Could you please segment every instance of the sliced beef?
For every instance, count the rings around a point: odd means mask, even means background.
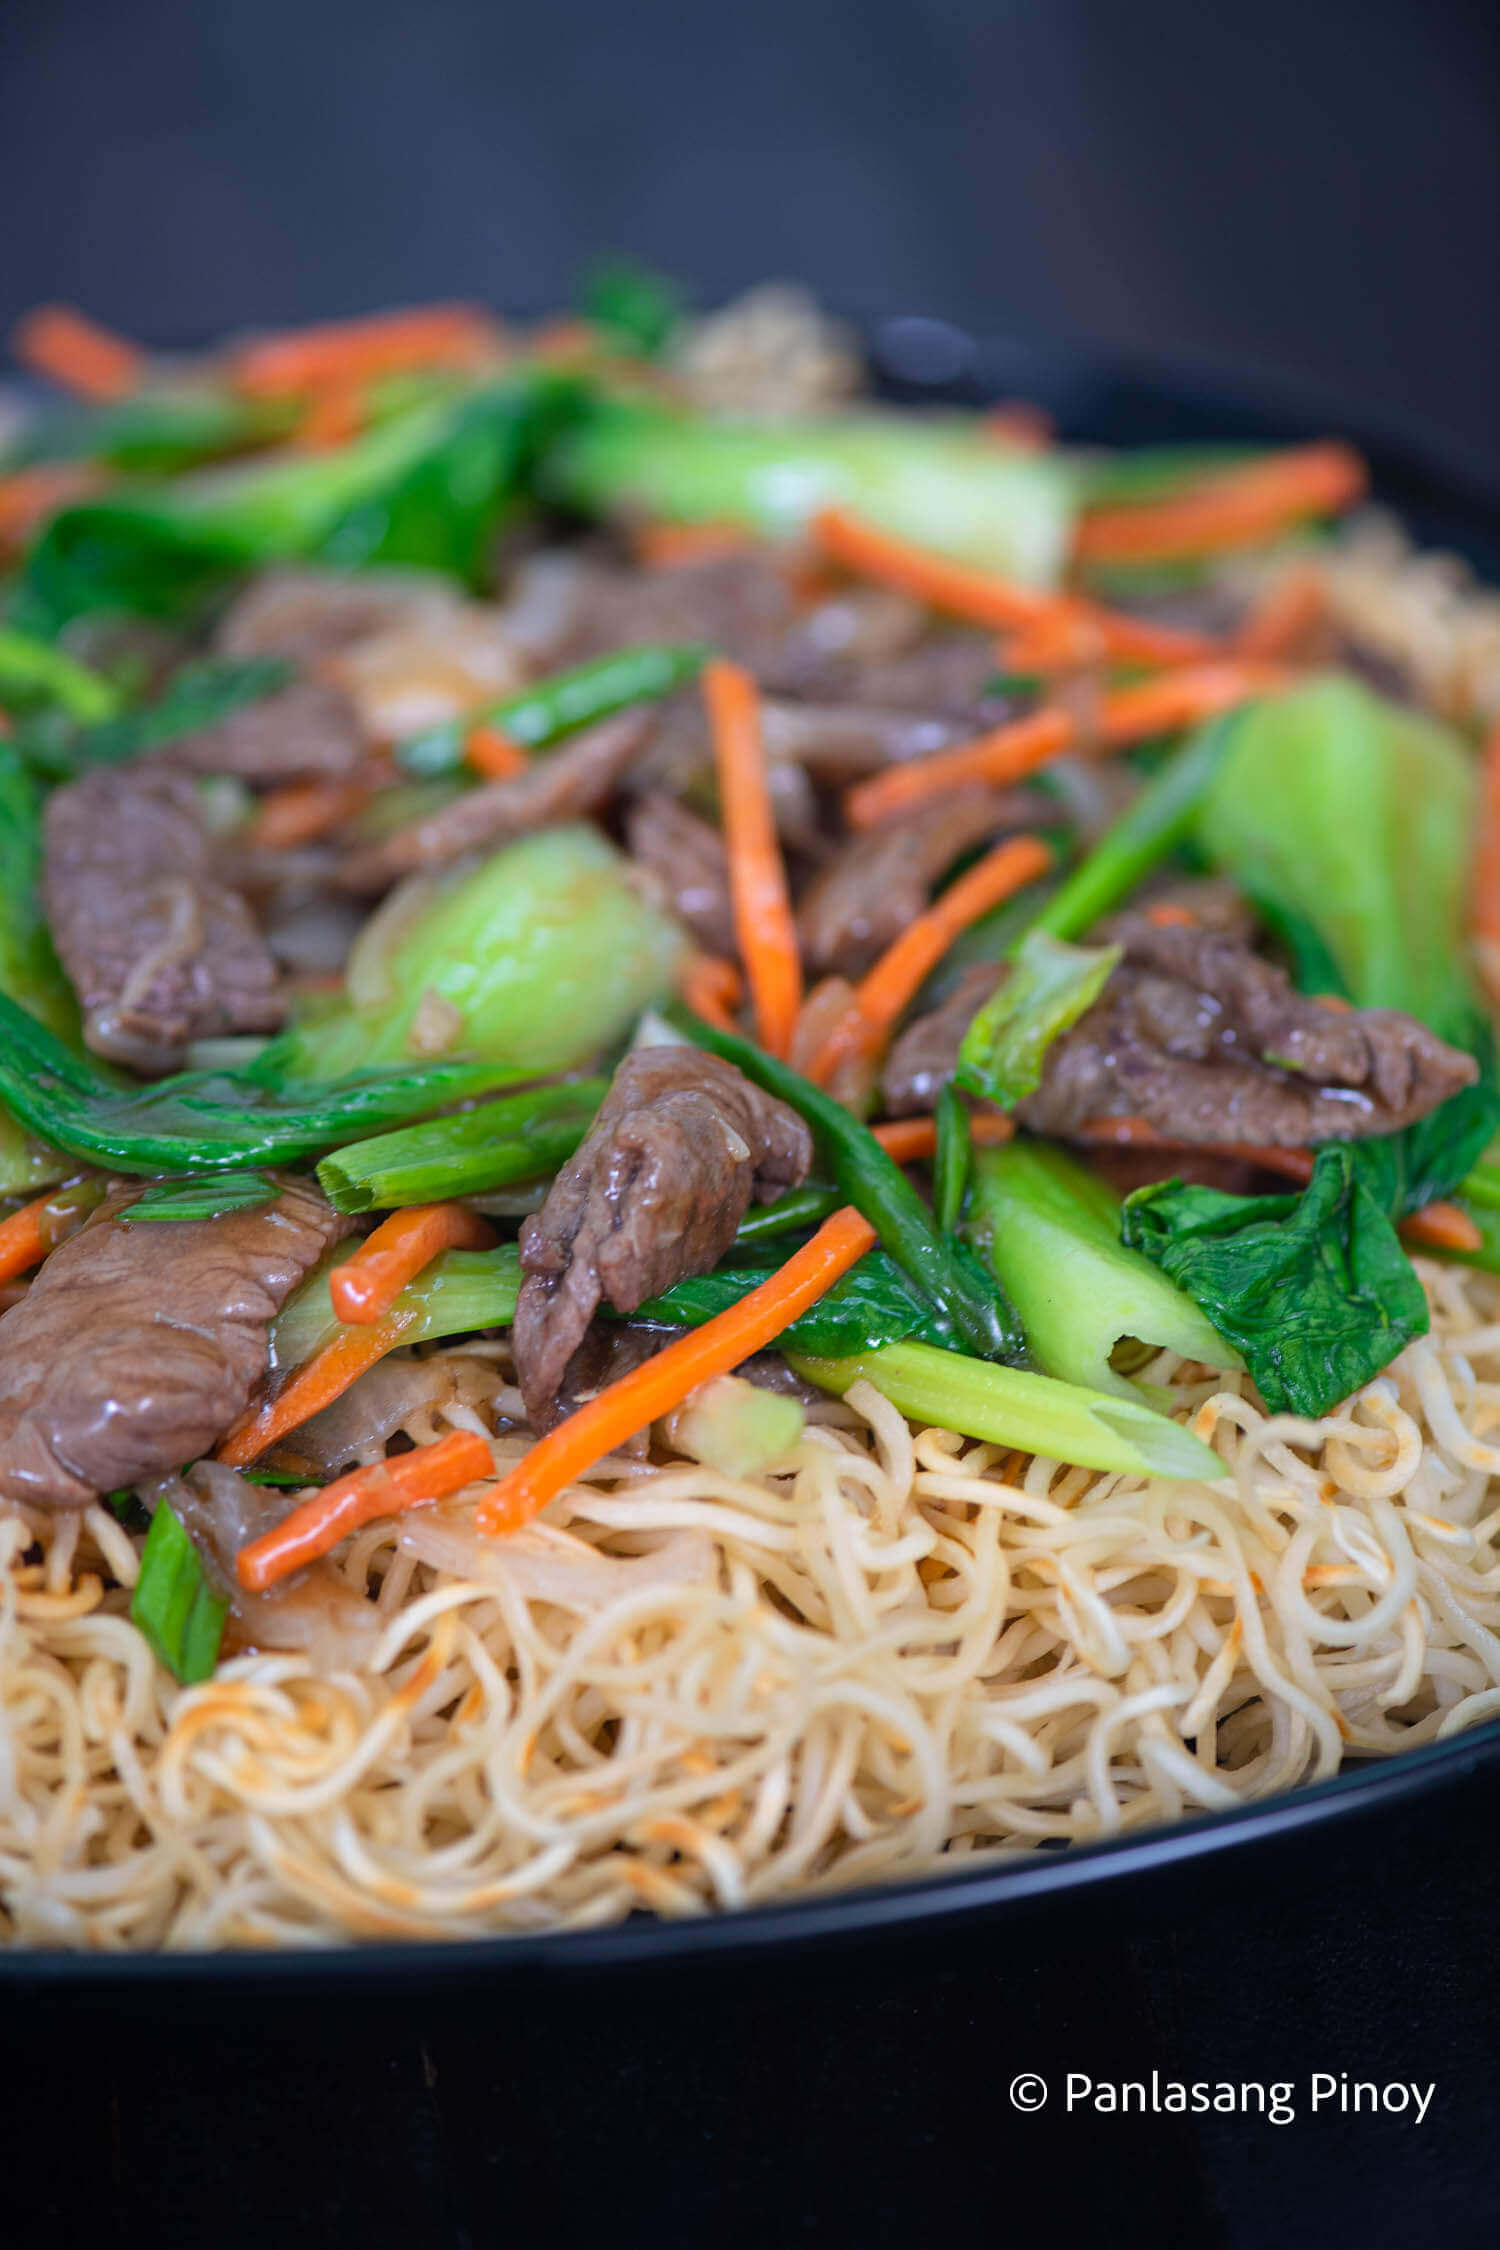
[[[312,1187],[289,1181],[273,1204],[200,1222],[133,1224],[118,1200],[50,1256],[23,1300],[0,1319],[0,1494],[53,1507],[82,1507],[99,1494],[174,1472],[213,1446],[245,1409],[266,1366],[268,1323],[325,1250],[350,1229]]]
[[[55,791],[46,803],[43,894],[54,942],[84,1008],[86,1042],[96,1052],[149,1074],[172,1069],[193,1038],[274,1030],[285,1015],[276,966],[241,897],[218,878],[189,777],[140,766],[100,770]]]
[[[1234,931],[1156,919],[1159,907],[1117,916],[1093,934],[1123,944],[1126,956],[1095,1006],[1049,1052],[1041,1084],[1016,1110],[1020,1121],[1035,1131],[1068,1137],[1098,1118],[1139,1117],[1167,1139],[1208,1147],[1237,1144],[1284,1148],[1392,1132],[1424,1116],[1478,1075],[1472,1058],[1446,1045],[1419,1023],[1393,1010],[1343,1010],[1296,994],[1284,972],[1255,955]],[[888,1106],[894,1114],[926,1110],[952,1073],[965,1028],[1003,972],[977,969],[944,1007],[912,1024],[892,1048],[882,1083]]]
[[[307,666],[392,630],[447,622],[464,598],[450,582],[418,570],[374,569],[351,574],[291,566],[267,571],[255,579],[223,615],[215,639],[219,652],[234,659],[276,655]]]
[[[542,1209],[527,1220],[521,1235],[522,1286],[512,1335],[518,1379],[533,1428],[546,1429],[557,1417],[571,1362],[601,1300],[626,1313],[685,1277],[711,1270],[728,1247],[753,1197],[766,1201],[805,1178],[813,1154],[810,1132],[793,1110],[759,1091],[731,1065],[686,1046],[640,1049],[624,1059],[589,1137],[555,1180]]]
[[[636,800],[628,812],[625,825],[626,841],[633,859],[656,880],[679,918],[711,953],[732,957],[736,947],[726,851],[719,831],[663,792],[653,792]]]
[[[437,812],[343,861],[336,879],[341,888],[361,892],[381,890],[414,870],[441,867],[473,851],[491,850],[519,835],[594,812],[612,796],[639,752],[651,725],[648,713],[629,711],[588,728],[559,748],[539,753],[518,776],[471,789]]]
[[[1446,1045],[1418,1022],[1395,1011],[1341,1009],[1295,994],[1286,975],[1232,937],[1193,924],[1159,923],[1145,910],[1118,917],[1098,932],[1125,945],[1125,959],[1094,1008],[1051,1048],[1041,1085],[1018,1112],[1033,1129],[1065,1136],[1096,1117],[1140,1116],[1162,1134],[1192,1143],[1294,1146],[1399,1131],[1478,1076],[1472,1058]]]
[[[973,1017],[993,993],[1005,972],[997,965],[980,963],[967,968],[951,995],[937,1008],[915,1018],[898,1036],[889,1050],[881,1082],[884,1105],[889,1115],[930,1114],[942,1087],[951,1081],[956,1068],[960,1046]]]
[[[175,741],[159,755],[162,763],[195,774],[229,774],[254,784],[270,786],[306,778],[342,780],[359,771],[368,747],[355,707],[348,697],[332,686],[311,680],[295,681],[282,690],[245,705],[216,724]]]
[[[1056,814],[1040,794],[975,786],[956,789],[934,802],[853,836],[821,870],[806,891],[797,910],[803,958],[815,972],[857,978],[927,905],[932,887],[964,852],[1007,831]]]

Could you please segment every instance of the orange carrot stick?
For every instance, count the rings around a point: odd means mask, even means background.
[[[300,1504],[280,1524],[240,1550],[235,1563],[240,1584],[251,1592],[260,1592],[324,1554],[365,1523],[440,1499],[492,1473],[493,1463],[488,1442],[476,1433],[456,1430],[440,1440],[346,1474]]]
[[[885,770],[847,790],[842,810],[852,828],[866,828],[979,777],[1001,787],[1039,770],[1074,746],[1079,730],[1072,713],[1050,706],[1006,722],[967,743]]]
[[[349,781],[310,781],[286,784],[269,792],[262,800],[246,832],[246,840],[255,848],[266,850],[290,850],[319,838],[359,811],[369,796],[363,785]]]
[[[830,1035],[808,1076],[823,1085],[847,1055],[878,1053],[928,975],[965,928],[1047,870],[1054,855],[1040,838],[1024,835],[1006,839],[958,879],[901,933],[857,984],[853,1004]]]
[[[1245,616],[1234,636],[1234,652],[1241,657],[1258,660],[1285,660],[1302,653],[1327,616],[1327,594],[1322,580],[1315,570],[1299,569],[1277,577]]]
[[[492,1227],[460,1202],[446,1201],[408,1207],[391,1213],[352,1254],[329,1273],[329,1297],[336,1317],[342,1321],[370,1327],[385,1318],[404,1289],[442,1252],[452,1249],[479,1249],[491,1246],[495,1238]]]
[[[935,1154],[937,1142],[937,1122],[934,1116],[913,1116],[885,1122],[872,1127],[874,1137],[897,1163],[904,1164],[929,1158]],[[1014,1127],[1010,1118],[999,1113],[975,1112],[969,1118],[970,1138],[976,1146],[999,1146],[1013,1137]]]
[[[1286,451],[1205,477],[1186,491],[1160,499],[1101,506],[1086,512],[1079,521],[1074,546],[1075,559],[1088,562],[1137,563],[1185,560],[1261,543],[1303,520],[1341,512],[1360,498],[1368,486],[1368,473],[1359,455],[1347,445],[1330,441]]]
[[[230,1430],[217,1449],[217,1457],[234,1467],[246,1466],[287,1434],[337,1399],[370,1367],[399,1344],[416,1315],[389,1316],[374,1327],[347,1327],[297,1369],[276,1397],[246,1416]]]
[[[287,396],[331,385],[344,386],[395,373],[432,366],[470,367],[493,355],[499,342],[499,330],[488,313],[473,305],[451,304],[404,310],[273,334],[244,344],[231,355],[231,376],[243,394],[269,397]]]
[[[829,508],[813,517],[812,532],[824,552],[853,572],[907,592],[948,615],[995,631],[1029,630],[1056,619],[1059,613],[1084,616],[1096,625],[1109,655],[1124,662],[1171,664],[1203,658],[1212,648],[1205,639],[1120,615],[1074,596],[1047,594],[948,559],[885,532],[849,511]]]
[[[294,443],[304,450],[314,452],[337,450],[362,433],[367,418],[361,385],[347,381],[332,381],[311,394],[306,408],[295,430]]]
[[[1408,1216],[1399,1229],[1404,1240],[1425,1247],[1471,1253],[1483,1248],[1484,1238],[1474,1219],[1459,1206],[1447,1201],[1435,1201]]]
[[[11,341],[15,357],[30,370],[91,401],[106,402],[122,399],[138,388],[145,369],[144,355],[135,344],[104,329],[70,306],[44,304],[22,318]]]
[[[0,1221],[0,1286],[6,1285],[42,1261],[66,1238],[79,1228],[104,1197],[104,1182],[87,1178],[69,1187],[53,1188]]]
[[[692,1010],[717,1028],[735,1033],[740,1031],[735,1015],[743,1001],[743,981],[736,965],[719,957],[696,952],[689,958],[682,980],[682,998]]]
[[[1500,1001],[1500,721],[1487,734],[1482,755],[1480,805],[1470,893],[1470,924],[1476,965],[1491,1000]]]
[[[527,750],[499,727],[484,721],[471,727],[465,739],[464,750],[465,762],[487,780],[509,780],[525,770],[529,762]]]
[[[1050,706],[951,749],[888,769],[853,787],[844,798],[845,817],[856,828],[865,828],[967,783],[984,780],[1002,786],[1042,767],[1082,741],[1079,721],[1069,712]],[[1284,675],[1274,667],[1227,661],[1175,670],[1107,692],[1099,700],[1093,726],[1093,746],[1106,752],[1191,726],[1284,683]]]
[[[751,676],[738,666],[717,659],[704,667],[702,678],[714,745],[737,941],[745,969],[759,1040],[774,1055],[785,1056],[801,1003],[802,971],[796,927],[770,801],[758,692]]]
[[[475,1522],[485,1533],[502,1534],[518,1530],[601,1458],[678,1405],[701,1383],[731,1370],[781,1333],[876,1243],[875,1229],[853,1207],[845,1206],[826,1220],[809,1242],[738,1303],[672,1343],[638,1369],[610,1385],[543,1437],[479,1504]]]
[[[647,522],[635,526],[628,535],[635,560],[646,569],[674,568],[745,551],[759,543],[754,533],[744,526],[727,520],[708,520],[695,523]]]

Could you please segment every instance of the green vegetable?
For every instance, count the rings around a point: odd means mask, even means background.
[[[397,745],[397,760],[411,772],[427,777],[464,770],[466,737],[477,723],[495,724],[512,740],[530,749],[541,749],[592,723],[644,701],[657,699],[697,675],[709,651],[701,644],[644,645],[614,651],[452,721],[443,722]]]
[[[281,659],[261,658],[237,661],[209,661],[181,667],[155,702],[81,728],[50,714],[19,726],[13,742],[18,754],[32,770],[48,781],[61,781],[95,766],[123,763],[215,725],[237,711],[283,688],[292,678],[292,667]]]
[[[503,848],[477,867],[432,880],[424,877],[363,934],[350,965],[350,990],[382,996],[290,1030],[262,1057],[259,1072],[309,1078],[402,1063],[417,1051],[470,1053],[486,1058],[489,1087],[574,1070],[623,1037],[638,1015],[674,987],[686,941],[679,925],[640,895],[624,858],[590,825],[542,829]]]
[[[511,1072],[488,1062],[441,1063],[314,1084],[271,1083],[252,1073],[185,1072],[140,1088],[121,1088],[67,1048],[6,995],[0,992],[0,1099],[25,1125],[56,1146],[121,1171],[182,1174],[236,1171],[266,1162],[290,1162],[320,1153],[330,1146],[492,1090]]]
[[[300,1490],[310,1485],[324,1483],[324,1479],[305,1473],[292,1473],[267,1469],[241,1468],[238,1473],[245,1482],[270,1489]]]
[[[1357,1005],[1403,1010],[1456,1044],[1472,1047],[1480,1009],[1464,964],[1463,917],[1477,803],[1475,766],[1458,737],[1431,718],[1387,703],[1352,677],[1331,674],[1246,708],[1239,716],[1226,754],[1203,803],[1196,832],[1209,857],[1259,903],[1313,930]]]
[[[562,440],[545,468],[549,489],[562,500],[590,515],[643,514],[650,519],[683,522],[729,519],[771,537],[795,537],[820,507],[846,505],[887,530],[954,557],[1042,587],[1056,583],[1065,560],[1074,502],[1074,474],[1054,456],[1017,453],[997,444],[972,417],[929,419],[871,410],[818,419],[720,418],[615,401],[599,406]]]
[[[1244,1198],[1172,1181],[1140,1190],[1125,1204],[1124,1237],[1185,1291],[1240,1354],[1270,1408],[1317,1418],[1378,1374],[1411,1338],[1428,1330],[1428,1311],[1423,1291],[1401,1245],[1387,1209],[1366,1184],[1351,1145],[1325,1145],[1305,1193]]]
[[[12,741],[0,737],[0,992],[65,1041],[78,1042],[79,1018],[76,1001],[56,957],[37,893],[41,849],[39,794]],[[27,1133],[24,1124],[6,1108],[0,1108],[0,1195],[30,1194],[65,1177],[74,1166],[66,1155]]]
[[[805,1186],[790,1191],[769,1204],[752,1207],[741,1222],[736,1237],[736,1247],[744,1247],[791,1231],[813,1229],[841,1206],[845,1199],[837,1190],[823,1187]]]
[[[193,1542],[173,1510],[164,1502],[157,1505],[142,1555],[138,1580],[131,1598],[129,1615],[162,1663],[185,1685],[209,1679],[216,1667],[229,1601],[212,1590]]]
[[[648,358],[660,355],[682,320],[684,305],[681,290],[669,279],[630,259],[618,258],[599,265],[584,277],[579,306],[585,318],[619,346]]]
[[[112,718],[118,707],[119,695],[109,682],[46,641],[14,629],[0,629],[0,699],[8,708],[37,699],[56,704],[69,718],[90,724]]]
[[[1110,1353],[1122,1340],[1133,1340],[1223,1369],[1239,1365],[1237,1357],[1191,1299],[1167,1281],[1149,1260],[1120,1241],[1121,1206],[1105,1183],[1057,1150],[1030,1141],[976,1153],[971,1230],[1019,1314],[1035,1361],[1049,1375],[1128,1398],[1141,1394],[1110,1366]]]
[[[488,1192],[515,1182],[556,1172],[583,1140],[607,1091],[607,1080],[595,1078],[530,1089],[463,1112],[356,1143],[322,1159],[318,1179],[334,1208],[346,1212],[386,1209]]]
[[[888,1254],[878,1250],[867,1254],[776,1339],[779,1350],[798,1350],[822,1358],[843,1357],[911,1337],[944,1348],[951,1348],[951,1328],[934,1314],[929,1304]],[[766,1279],[774,1264],[725,1268],[683,1280],[667,1292],[642,1304],[631,1318],[694,1328],[734,1305]],[[963,1245],[956,1246],[960,1260],[968,1259]]]
[[[218,1172],[200,1179],[154,1181],[125,1213],[126,1223],[196,1221],[218,1217],[235,1211],[255,1209],[274,1199],[280,1190],[262,1174],[250,1170]]]
[[[727,1477],[744,1478],[761,1474],[792,1450],[803,1433],[805,1412],[799,1399],[773,1392],[732,1374],[719,1377],[698,1388],[674,1418],[675,1447]]]
[[[841,1396],[855,1381],[867,1381],[912,1421],[955,1430],[993,1443],[1088,1468],[1184,1480],[1214,1480],[1226,1474],[1223,1462],[1188,1430],[1147,1408],[1140,1400],[1107,1395],[1044,1376],[974,1360],[918,1342],[901,1342],[851,1358],[830,1360],[794,1355],[791,1363],[804,1377]]]
[[[3,455],[3,474],[41,462],[92,460],[142,476],[168,475],[216,457],[279,438],[290,430],[300,409],[297,402],[245,399],[225,389],[203,386],[144,390],[120,402],[100,406],[64,405],[32,417]]]
[[[1019,1355],[1022,1337],[1013,1312],[958,1245],[940,1234],[915,1189],[865,1126],[820,1088],[746,1039],[705,1024],[683,1006],[667,1009],[668,1020],[695,1042],[731,1062],[763,1090],[785,1101],[807,1120],[821,1146],[825,1161],[844,1197],[868,1219],[894,1262],[904,1271],[936,1314],[938,1333],[961,1340],[967,1348],[987,1356]]]
[[[398,1297],[387,1319],[400,1328],[398,1341],[403,1345],[510,1324],[514,1317],[521,1279],[518,1248],[512,1243],[487,1251],[451,1251],[440,1254]],[[303,1363],[341,1331],[342,1325],[332,1311],[328,1282],[330,1270],[348,1254],[347,1245],[339,1245],[314,1268],[271,1325],[268,1363],[275,1373]]]
[[[582,402],[577,384],[536,369],[461,397],[431,397],[379,424],[345,448],[288,459],[259,460],[206,471],[58,512],[28,556],[22,595],[25,622],[52,633],[73,617],[99,608],[170,617],[191,610],[224,589],[239,572],[280,558],[316,556],[345,569],[383,562],[433,566],[477,584],[497,525],[530,484],[539,453]]]
[[[1010,972],[972,1020],[961,1047],[955,1081],[961,1088],[1011,1109],[1039,1085],[1046,1054],[1052,1043],[1093,1005],[1123,954],[1119,945],[1092,949],[1075,947],[1037,927],[1019,943]]]
[[[973,1153],[967,1108],[953,1083],[942,1085],[935,1104],[936,1144],[933,1168],[933,1214],[940,1234],[952,1235],[957,1228],[969,1182]]]
[[[1076,940],[1129,897],[1143,878],[1190,838],[1224,760],[1253,706],[1244,706],[1203,726],[1154,773],[1121,818],[1045,902],[1030,926],[1059,939]]]

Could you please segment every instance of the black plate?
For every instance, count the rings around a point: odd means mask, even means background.
[[[1086,1894],[1175,1879],[1199,1861],[1228,1854],[1247,1874],[1272,1872],[1312,1830],[1401,1823],[1418,1802],[1500,1770],[1500,1721],[1260,1802],[1109,1842],[1020,1856],[1003,1864],[678,1922],[642,1917],[599,1931],[279,1952],[107,1955],[0,1949],[0,1980],[86,1990],[109,1986],[238,1987],[316,1983],[428,1989],[511,1971],[583,1972],[832,1943],[942,1922],[997,1917]],[[976,404],[1006,398],[1034,399],[1054,414],[1065,440],[1113,446],[1224,441],[1282,442],[1332,434],[1352,437],[1371,465],[1377,498],[1400,515],[1419,543],[1462,553],[1486,579],[1500,584],[1500,489],[1436,431],[1361,423],[1332,401],[1181,364],[1118,360],[1093,351],[980,338],[945,322],[903,317],[871,326],[871,351],[884,389],[896,400]]]

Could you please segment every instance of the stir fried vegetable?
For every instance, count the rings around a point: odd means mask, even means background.
[[[346,1146],[322,1160],[317,1171],[320,1183],[336,1209],[351,1212],[402,1207],[446,1197],[482,1195],[521,1181],[548,1176],[562,1165],[582,1140],[608,1088],[604,1079],[590,1078],[527,1090],[459,1113]]]
[[[1122,955],[1119,946],[1094,948],[1071,947],[1040,928],[1030,931],[1019,947],[1010,973],[973,1020],[960,1052],[957,1082],[969,1092],[1011,1108],[1039,1084],[1046,1053],[1053,1040],[1079,1020],[1097,998]]]
[[[139,1576],[129,1604],[131,1620],[144,1635],[163,1664],[180,1681],[189,1686],[213,1676],[230,1602],[211,1588],[195,1545],[171,1507],[163,1500],[156,1507],[141,1558]]]
[[[396,750],[400,764],[415,775],[430,776],[461,771],[473,729],[483,726],[493,727],[509,742],[530,751],[546,748],[582,728],[642,702],[658,698],[697,675],[708,651],[698,644],[642,646],[615,651],[478,709],[460,721],[445,722],[404,740]]]

